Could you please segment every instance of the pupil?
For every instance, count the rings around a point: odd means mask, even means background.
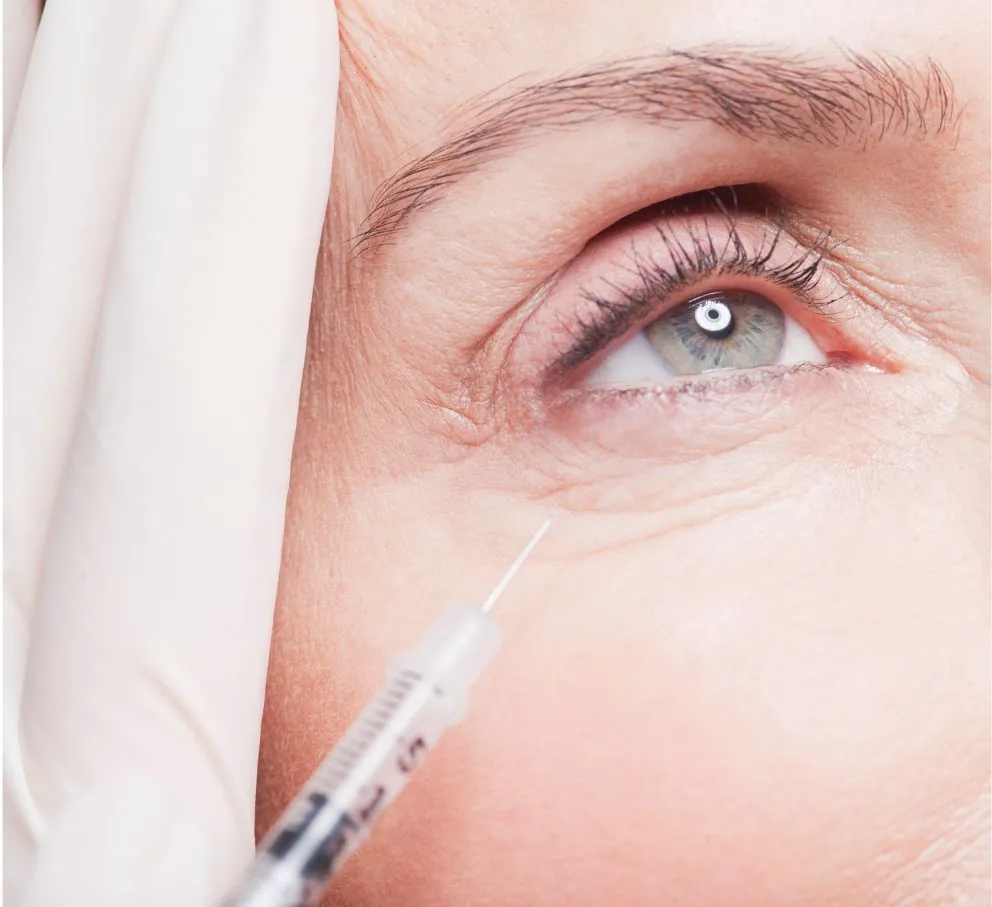
[[[694,315],[695,324],[709,337],[714,340],[724,340],[732,334],[734,329],[734,317],[727,304],[711,300],[705,300],[695,308]]]

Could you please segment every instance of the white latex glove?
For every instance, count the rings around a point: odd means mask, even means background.
[[[337,25],[332,0],[49,0],[35,37],[30,3],[6,0],[5,20],[28,24],[5,39],[13,80],[30,56],[5,159],[4,526],[5,558],[5,890],[10,904],[28,907],[204,907],[216,903],[250,857],[258,740],[290,463],[316,256],[329,187],[338,69]]]

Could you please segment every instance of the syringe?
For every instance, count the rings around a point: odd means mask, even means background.
[[[332,878],[365,840],[373,824],[401,791],[413,773],[447,728],[462,720],[468,713],[468,691],[500,648],[501,632],[488,612],[551,524],[546,520],[481,606],[457,605],[450,607],[415,650],[400,655],[392,664],[386,686],[357,719],[266,836],[240,885],[225,903],[226,907],[313,907]]]

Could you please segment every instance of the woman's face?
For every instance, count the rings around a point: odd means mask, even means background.
[[[333,195],[320,265],[292,487],[260,768],[259,829],[268,825],[383,681],[390,656],[411,646],[450,602],[480,602],[547,514],[556,522],[498,606],[504,650],[475,690],[469,721],[449,734],[346,871],[328,903],[347,905],[681,905],[902,907],[982,903],[989,875],[986,807],[989,748],[989,5],[851,0],[816,5],[782,0],[591,3],[361,0],[340,3],[343,73]]]

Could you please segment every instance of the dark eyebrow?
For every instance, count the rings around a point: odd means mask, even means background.
[[[934,135],[955,130],[960,119],[951,81],[942,66],[929,59],[916,67],[896,58],[843,52],[834,65],[798,55],[742,48],[720,47],[629,58],[522,87],[494,100],[492,92],[462,107],[460,117],[469,119],[469,127],[391,176],[375,191],[370,210],[354,240],[357,254],[390,241],[412,216],[437,202],[449,186],[512,150],[535,132],[567,128],[609,117],[634,118],[671,126],[705,120],[747,139],[790,141],[830,146],[855,145],[867,148],[889,135]]]

